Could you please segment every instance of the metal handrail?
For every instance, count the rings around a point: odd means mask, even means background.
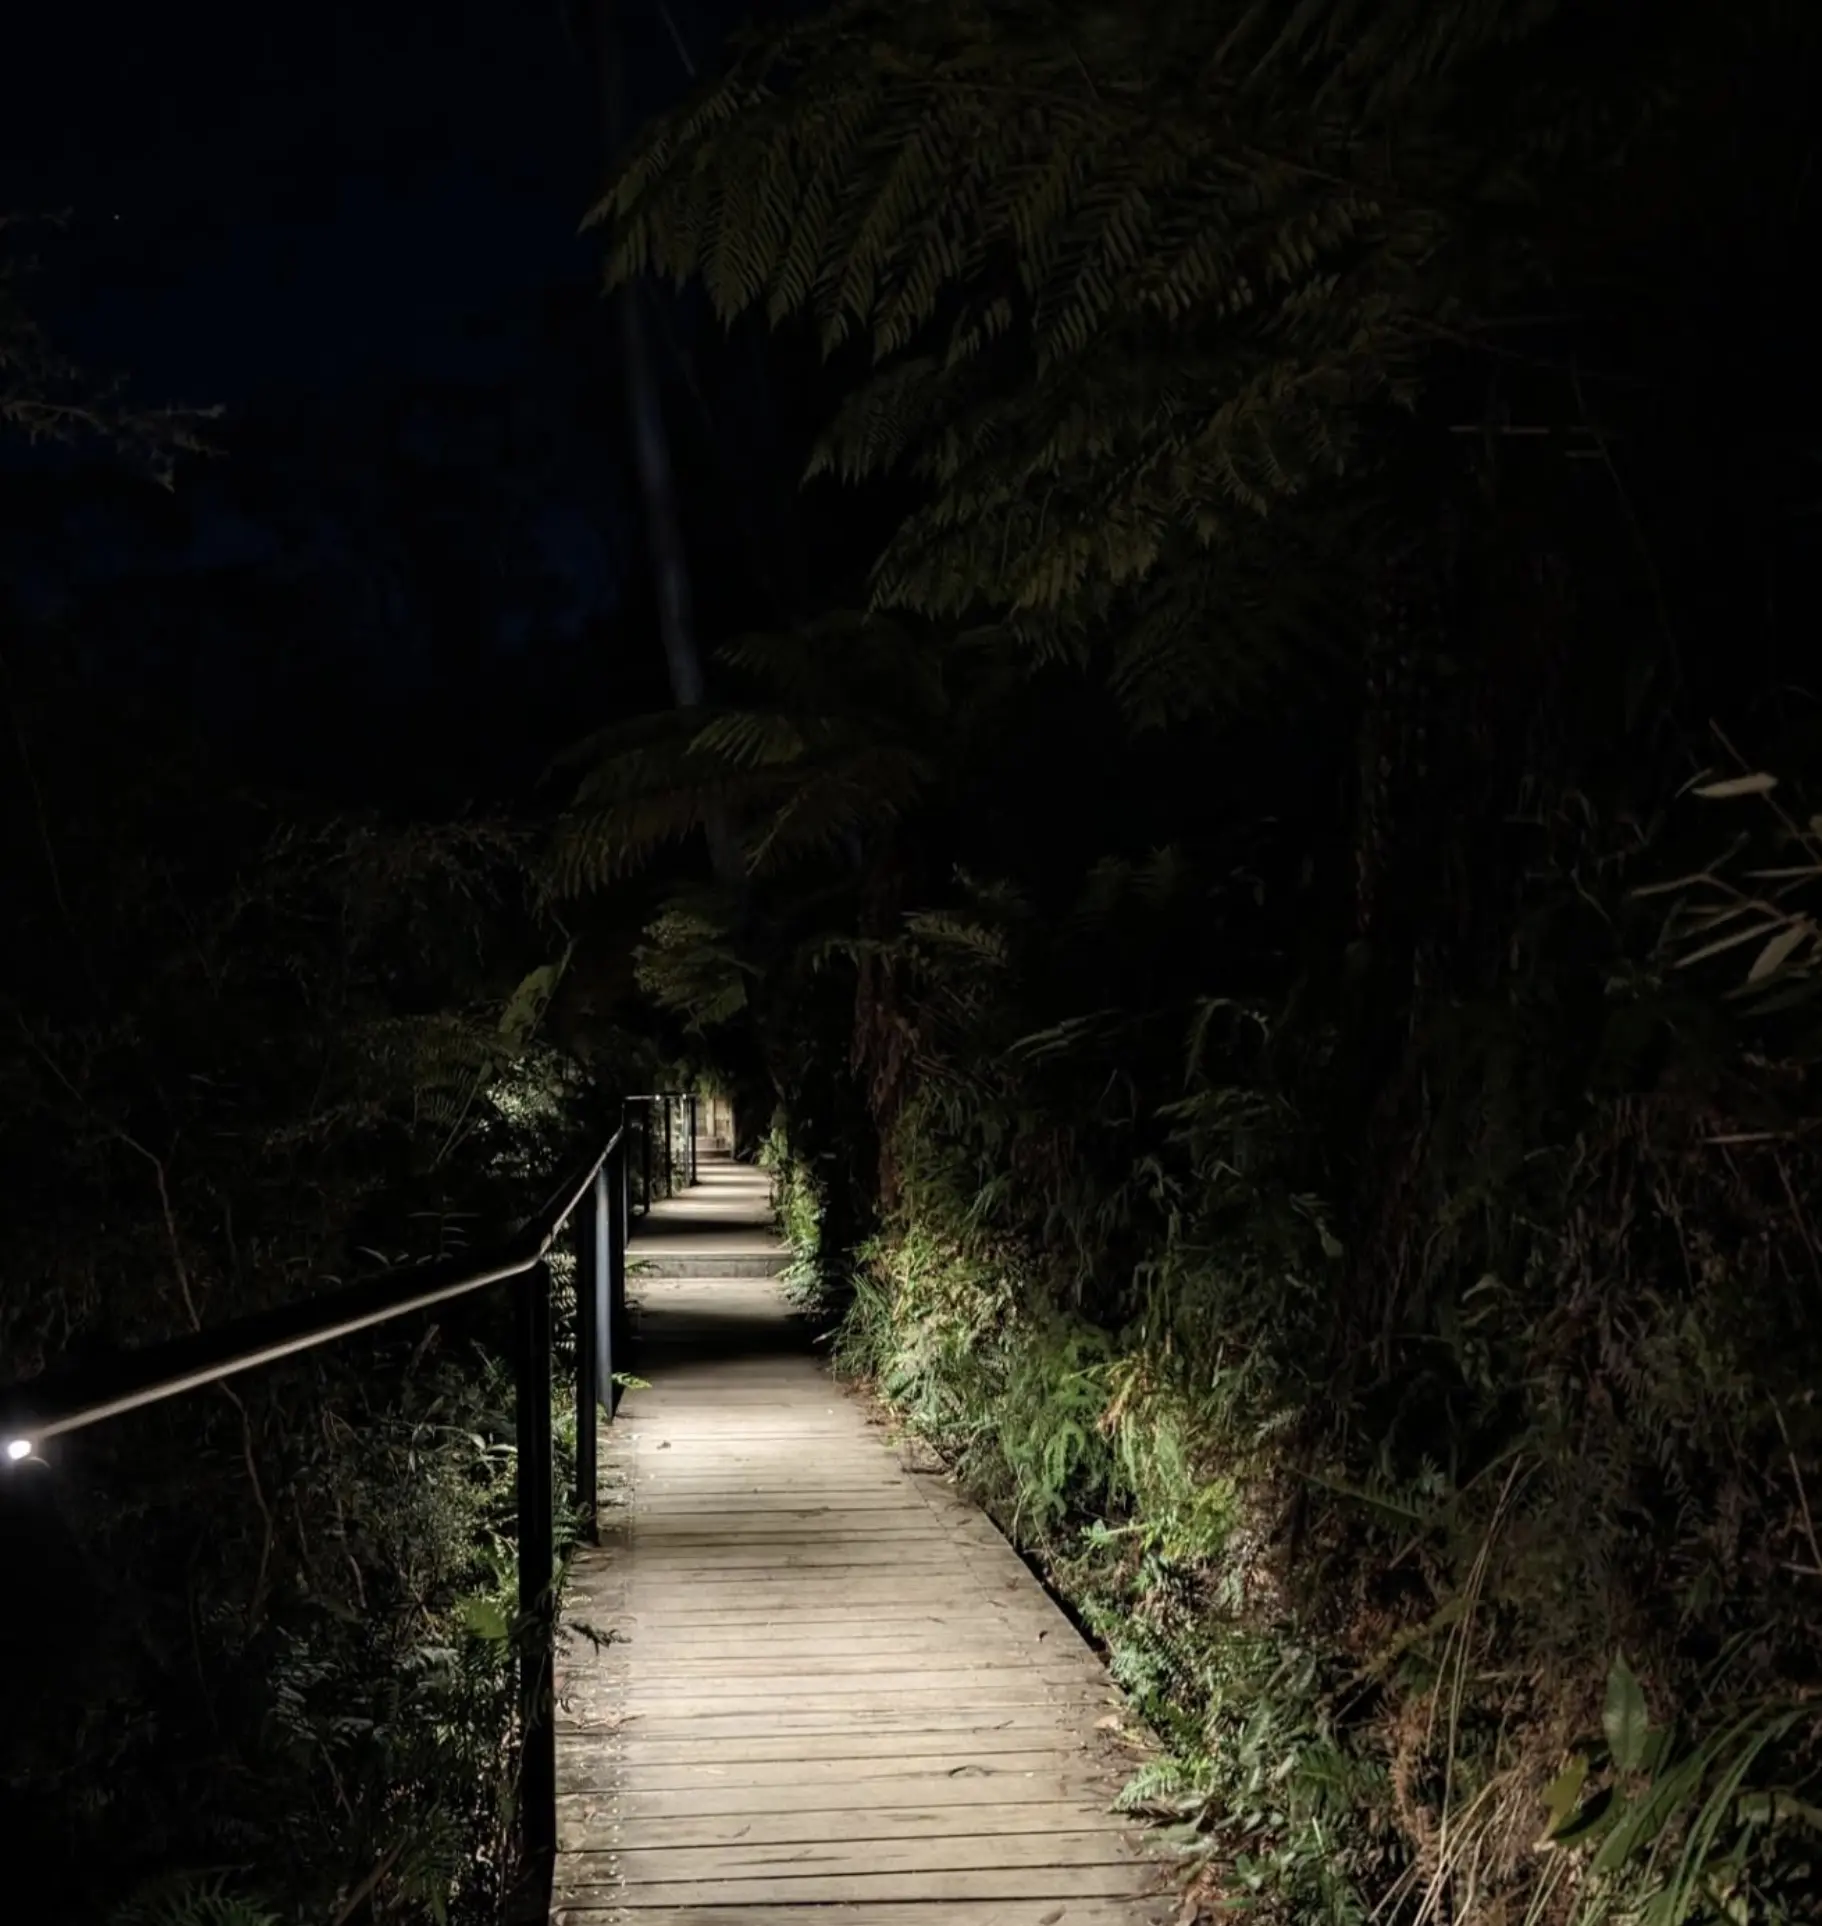
[[[674,1144],[675,1104],[687,1118],[687,1153],[684,1161],[686,1186],[697,1183],[696,1133],[697,1099],[694,1091],[668,1090],[628,1095],[624,1100],[625,1104],[643,1106],[640,1128],[640,1213],[649,1212],[655,1196],[652,1148],[655,1133],[652,1127],[654,1106],[662,1113],[662,1134],[666,1149],[665,1171],[666,1195],[671,1194],[675,1175],[670,1154]]]
[[[477,1267],[469,1260],[416,1265],[388,1271],[375,1278],[103,1360],[48,1373],[0,1391],[0,1435],[12,1463],[33,1455],[49,1439],[327,1344],[362,1330],[524,1275],[542,1262],[605,1164],[619,1151],[626,1130],[623,1124],[575,1182],[567,1184],[498,1255]]]
[[[551,1396],[552,1326],[549,1257],[559,1237],[588,1206],[578,1243],[576,1374],[576,1504],[586,1536],[598,1543],[598,1414],[614,1417],[627,1340],[625,1284],[629,1221],[628,1124],[624,1106],[620,1127],[503,1249],[484,1261],[447,1261],[394,1270],[369,1280],[108,1359],[61,1369],[0,1389],[0,1447],[13,1468],[39,1458],[44,1444],[74,1431],[334,1342],[341,1338],[501,1284],[536,1280],[515,1293],[515,1403],[519,1617],[520,1817],[527,1866],[547,1871],[555,1849],[554,1602],[554,1489]],[[651,1201],[649,1123],[644,1135],[646,1209]]]

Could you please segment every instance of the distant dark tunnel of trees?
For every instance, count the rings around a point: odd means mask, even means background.
[[[597,216],[614,301],[643,303],[676,474],[708,697],[666,708],[655,610],[640,622],[649,701],[549,704],[533,763],[587,742],[488,816],[352,815],[223,776],[80,673],[21,600],[4,617],[10,729],[0,1129],[3,1375],[170,1332],[511,1225],[587,1120],[660,1076],[712,1080],[774,1172],[798,1298],[835,1358],[931,1444],[1077,1613],[1161,1743],[1127,1800],[1164,1822],[1195,1903],[1299,1926],[1790,1926],[1822,1916],[1822,1106],[1822,709],[1816,698],[1822,419],[1810,310],[1822,13],[1807,5],[1450,0],[843,5],[763,27],[630,143]],[[0,1764],[10,1838],[68,1894],[67,1918],[120,1926],[491,1919],[512,1879],[508,1385],[485,1314],[256,1379],[96,1432],[56,1475],[6,1488],[26,1552],[3,1592],[12,1669]],[[769,387],[776,436],[713,450],[693,402],[739,371]],[[28,429],[33,360],[0,351],[0,419]]]

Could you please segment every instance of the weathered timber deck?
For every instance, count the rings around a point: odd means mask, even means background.
[[[1169,1911],[1159,1870],[1108,1806],[1133,1761],[1108,1732],[1119,1702],[1097,1659],[989,1522],[940,1477],[910,1471],[863,1406],[832,1383],[770,1276],[781,1261],[761,1173],[705,1157],[700,1185],[635,1228],[637,1368],[652,1388],[629,1393],[602,1444],[603,1545],[580,1558],[564,1615],[612,1637],[603,1649],[573,1637],[559,1668],[559,1842],[552,1917],[570,1926],[1142,1926]]]

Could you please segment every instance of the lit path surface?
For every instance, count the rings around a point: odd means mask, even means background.
[[[642,1340],[636,1368],[652,1388],[628,1394],[602,1445],[603,1547],[581,1559],[564,1614],[614,1636],[603,1650],[573,1636],[559,1668],[559,1845],[552,1916],[564,1926],[1134,1926],[1168,1916],[1160,1874],[1108,1806],[1133,1761],[1108,1732],[1119,1702],[1096,1658],[988,1521],[937,1476],[909,1471],[862,1404],[833,1385],[768,1274],[783,1260],[768,1222],[763,1174],[705,1157],[701,1185],[635,1228],[634,1259],[660,1268],[630,1280]]]

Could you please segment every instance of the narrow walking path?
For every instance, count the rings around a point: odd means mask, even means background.
[[[763,1173],[705,1156],[699,1186],[634,1226],[636,1368],[651,1388],[629,1393],[602,1444],[603,1545],[580,1559],[564,1616],[608,1637],[601,1647],[574,1636],[559,1670],[559,1852],[552,1905],[561,1926],[1138,1926],[1165,1916],[1159,1871],[1108,1807],[1130,1765],[1108,1731],[1118,1702],[1097,1659],[989,1522],[940,1477],[910,1472],[862,1403],[834,1385],[782,1298]]]

